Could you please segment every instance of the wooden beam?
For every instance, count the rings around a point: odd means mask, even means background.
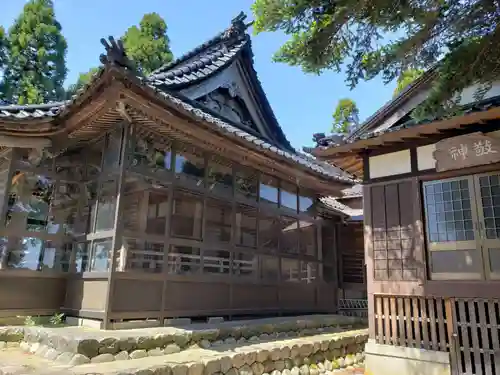
[[[49,138],[35,137],[12,136],[4,135],[0,135],[0,146],[4,147],[30,148],[41,149],[45,148],[50,147],[52,143]]]

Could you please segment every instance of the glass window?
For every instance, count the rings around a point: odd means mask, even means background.
[[[192,182],[201,187],[204,181],[205,169],[205,157],[201,151],[189,146],[184,146],[179,144],[179,147],[176,147],[175,162],[175,172],[178,177],[184,180]]]
[[[90,243],[86,242],[76,243],[75,256],[75,272],[85,272],[90,271],[90,256],[91,248]]]
[[[226,250],[203,250],[203,273],[222,274],[229,274],[230,266],[230,252]]]
[[[285,258],[281,258],[281,280],[287,282],[299,282],[300,264],[299,260]]]
[[[171,234],[175,236],[193,238],[201,238],[203,203],[199,196],[181,191],[176,191],[174,194],[173,211],[171,222]]]
[[[233,269],[233,274],[241,277],[257,277],[257,255],[247,252],[235,252],[233,255],[233,259],[232,263]]]
[[[314,199],[308,196],[304,195],[299,195],[299,212],[311,212],[311,211],[314,207]]]
[[[201,262],[200,249],[198,248],[186,246],[171,246],[168,256],[168,272],[171,274],[189,274],[198,273],[201,267]]]
[[[101,183],[97,207],[97,215],[95,227],[95,232],[110,230],[114,228],[115,213],[116,209],[117,193],[117,180],[109,180]]]
[[[316,247],[317,249],[316,238],[317,233],[316,230],[316,224],[302,220],[299,221],[300,229],[300,245],[301,253],[309,256],[316,257]]]
[[[259,220],[259,246],[263,249],[268,251],[277,252],[278,250],[279,242],[281,227],[281,223],[279,218],[271,217],[263,217],[261,216]]]
[[[209,243],[224,242],[229,242],[231,239],[232,217],[232,208],[231,204],[219,200],[211,199],[207,199],[206,208],[206,221],[205,225],[206,229],[205,237],[205,241]]]
[[[74,183],[63,181],[59,181],[56,186],[55,198],[51,201],[50,212],[49,225],[47,229],[49,233],[56,233],[60,232],[71,235],[79,234],[76,226],[78,218],[78,207],[84,193],[81,185]]]
[[[278,180],[272,177],[265,175],[261,175],[260,192],[260,199],[261,203],[266,204],[274,205],[274,206],[278,204]]]
[[[9,250],[7,262],[8,268],[26,269],[33,270],[39,270],[41,265],[41,259],[43,259],[43,241],[40,239],[32,237],[26,237],[17,239],[10,237],[8,246]]]
[[[121,129],[113,132],[107,135],[105,145],[103,160],[103,172],[108,173],[117,173],[120,162],[121,151],[122,133]]]
[[[311,283],[315,282],[317,278],[318,268],[316,263],[310,262],[301,262],[300,277],[300,281],[303,283]]]
[[[286,183],[282,182],[280,188],[280,193],[281,207],[286,208],[284,209],[289,209],[294,212],[297,212],[298,208],[297,203],[298,205],[297,198],[297,187],[291,184]]]
[[[471,202],[468,179],[449,181],[446,180],[435,183],[425,184],[424,189],[425,202],[428,236],[430,242],[445,242],[468,241],[474,240],[474,232],[472,216]]]
[[[279,280],[280,267],[279,264],[279,258],[275,257],[267,256],[260,256],[260,273],[263,280],[275,282]]]
[[[208,162],[208,168],[207,179],[208,189],[226,197],[229,197],[233,195],[232,187],[233,185],[233,178],[232,163],[228,160],[224,158],[217,156],[211,155]]]
[[[157,171],[170,170],[172,161],[172,152],[170,144],[164,145],[156,143],[150,139],[138,138],[136,143],[132,161],[132,167],[142,167],[142,169],[146,169],[157,172]]]
[[[259,185],[258,182],[258,172],[254,170],[240,166],[239,166],[235,173],[236,195],[239,197],[253,200],[257,200],[258,190]]]
[[[150,192],[148,201],[147,224],[146,228],[146,232],[150,234],[161,235],[165,234],[166,225],[166,221],[168,213],[168,195]]]
[[[126,239],[127,269],[136,271],[140,271],[150,273],[160,273],[163,271],[164,247],[163,243],[157,243],[134,239]]]
[[[102,240],[92,242],[92,251],[91,266],[90,271],[99,272],[105,272],[109,271],[110,267],[111,256],[112,250],[112,239]]]
[[[279,234],[281,236],[279,242],[279,248],[281,253],[292,254],[297,254],[299,249],[299,236],[298,221],[295,219],[287,217],[281,217],[281,226]]]
[[[240,205],[237,207],[236,218],[236,244],[241,246],[254,247],[256,246],[257,236],[257,210],[251,207]]]
[[[12,178],[11,186],[9,190],[10,197],[7,212],[7,226],[23,227],[32,232],[40,232],[46,230],[51,218],[49,212],[54,190],[54,182],[52,179],[30,172],[17,171]]]

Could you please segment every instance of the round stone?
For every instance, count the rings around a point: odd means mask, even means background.
[[[300,375],[300,371],[299,367],[295,366],[290,370],[291,375]]]
[[[271,372],[271,375],[281,375],[281,372],[279,370],[275,370]]]
[[[209,343],[211,342],[206,339],[204,339],[200,341],[199,344],[200,347],[206,349],[210,348],[211,344]]]
[[[184,364],[177,364],[172,367],[172,375],[188,375],[188,366]]]
[[[239,370],[239,375],[254,375],[253,371],[250,366],[246,365],[243,365]]]
[[[263,374],[265,371],[264,365],[262,363],[258,362],[254,362],[251,366],[251,368],[253,372],[254,375]]]
[[[285,364],[284,360],[280,360],[282,359],[275,361],[274,360],[274,364],[275,370],[281,371],[285,369]]]
[[[130,353],[130,358],[133,359],[138,359],[147,357],[147,353],[146,350],[140,349],[136,350],[135,350]]]
[[[181,351],[180,347],[176,344],[168,344],[163,351],[164,354],[171,354],[178,353]]]
[[[122,351],[115,355],[115,361],[123,360],[127,360],[129,359],[129,355],[128,352],[124,351]]]
[[[318,367],[314,365],[311,365],[309,370],[309,374],[312,375],[319,375],[320,373]]]
[[[246,362],[246,358],[245,353],[234,353],[236,354],[232,355],[231,359],[233,366],[234,367],[238,369],[242,367]]]
[[[156,348],[148,350],[147,354],[151,357],[164,355],[163,351],[159,348]]]
[[[256,361],[262,363],[266,361],[270,356],[270,352],[268,350],[262,349],[263,350],[259,350],[256,354]]]
[[[304,365],[301,366],[299,370],[300,375],[310,375],[309,366],[304,364]]]
[[[188,366],[188,375],[203,375],[204,367],[202,363],[190,363]]]
[[[204,372],[205,375],[211,375],[217,373],[221,371],[221,361],[218,359],[214,359],[206,358],[202,360],[205,369]]]
[[[291,375],[291,370],[289,369],[285,369],[281,372],[282,374],[283,375]]]
[[[225,339],[224,342],[225,345],[235,345],[237,341],[236,340],[234,337],[229,337]]]
[[[232,368],[233,366],[231,359],[229,356],[224,356],[219,359],[220,365],[220,371],[224,374]]]
[[[332,362],[327,359],[324,362],[324,366],[327,372],[328,371],[332,371],[333,369]]]
[[[75,354],[72,358],[68,364],[71,366],[75,366],[80,365],[87,364],[91,362],[89,358],[81,354]]]
[[[62,353],[56,358],[56,361],[61,363],[65,364],[69,363],[72,359],[74,355],[74,353],[66,352]]]
[[[110,362],[114,361],[114,355],[107,353],[103,354],[101,354],[91,359],[91,363],[101,363]]]

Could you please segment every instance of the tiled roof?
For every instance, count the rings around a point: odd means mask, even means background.
[[[50,118],[56,116],[64,106],[68,102],[55,102],[51,103],[36,105],[14,105],[10,104],[0,103],[0,119],[11,119],[16,120],[35,119]]]
[[[233,125],[217,116],[216,114],[208,110],[197,102],[187,98],[178,93],[169,92],[158,88],[144,81],[144,84],[155,90],[156,94],[162,97],[166,100],[193,114],[197,117],[214,125],[217,130],[227,135],[242,139],[259,147],[262,149],[270,151],[291,160],[327,177],[340,181],[347,182],[355,182],[352,178],[347,176],[336,168],[325,162],[314,160],[313,158],[283,150]]]
[[[182,86],[193,84],[195,82],[206,78],[221,70],[230,64],[249,43],[249,37],[244,33],[243,36],[234,37],[230,39],[223,39],[219,37],[213,39],[180,58],[166,65],[148,76],[147,80],[155,85],[171,88],[178,88]]]
[[[329,196],[320,198],[321,203],[327,208],[340,212],[352,218],[360,219],[363,215],[363,209],[355,209],[348,206],[344,204],[339,202],[336,198]]]
[[[351,198],[362,197],[363,195],[363,191],[362,186],[361,184],[357,184],[349,188],[342,190],[342,196],[337,198]]]
[[[245,33],[246,27],[242,22],[244,19],[241,15],[233,21],[230,28],[178,59],[157,70],[147,77],[136,77],[141,85],[154,90],[156,94],[171,103],[205,121],[214,125],[215,130],[247,142],[293,161],[321,175],[334,180],[349,183],[355,182],[350,176],[327,163],[315,159],[307,155],[299,154],[290,146],[277,122],[255,74],[261,98],[273,123],[274,128],[285,147],[281,148],[243,130],[228,120],[223,118],[201,104],[182,95],[177,91],[180,86],[203,79],[230,64],[239,53],[244,53],[246,58],[252,58],[250,37]],[[70,109],[74,100],[37,105],[0,105],[0,119],[25,120],[32,119],[55,118],[58,114]],[[103,73],[103,68],[95,74],[92,82]],[[78,92],[76,98],[88,89],[88,85]]]

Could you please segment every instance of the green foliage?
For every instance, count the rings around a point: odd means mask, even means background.
[[[23,324],[26,326],[34,326],[39,324],[39,317],[25,316],[18,316],[18,318],[23,319],[24,319]]]
[[[49,322],[52,325],[62,325],[64,321],[64,317],[65,317],[64,313],[55,313],[54,315],[50,317]]]
[[[65,61],[67,43],[61,32],[61,26],[55,17],[52,0],[30,0],[24,7],[22,12],[9,30],[7,39],[9,56],[8,56],[4,79],[4,90],[7,100],[21,104],[30,104],[62,99],[64,93],[63,84],[67,71]]]
[[[96,67],[92,68],[87,72],[85,73],[80,73],[76,83],[70,85],[66,91],[66,95],[67,99],[69,99],[74,95],[75,95],[77,91],[87,85],[91,80],[94,74],[98,72],[100,68]]]
[[[477,98],[500,76],[500,30],[497,4],[488,0],[456,1],[434,0],[396,3],[388,0],[370,1],[342,0],[338,1],[322,0],[254,0],[255,32],[280,30],[291,37],[275,55],[275,60],[302,67],[306,72],[320,73],[327,68],[339,72],[345,67],[347,84],[352,88],[361,80],[367,80],[381,74],[385,82],[391,82],[411,67],[426,70],[438,63],[436,80],[428,98],[420,108],[420,114],[439,112],[455,102],[456,95],[465,87],[477,82],[484,84],[477,92]]]
[[[412,83],[424,73],[424,71],[419,69],[409,69],[405,71],[399,76],[399,77],[397,81],[397,85],[393,93],[393,97],[395,97],[399,95],[408,85]]]
[[[170,41],[167,35],[167,24],[159,14],[155,13],[150,13],[144,15],[140,23],[139,27],[135,26],[130,27],[122,38],[127,55],[134,61],[138,70],[146,75],[159,68],[173,59],[173,55],[169,45]]]
[[[344,98],[339,100],[337,106],[333,115],[333,125],[332,132],[336,133],[347,134],[351,126],[359,124],[358,123],[359,110],[356,104],[353,100],[348,98]]]
[[[0,26],[0,78],[2,74],[3,76],[4,69],[7,62],[7,37],[4,28]],[[3,83],[4,82],[0,81],[0,100],[5,99],[4,96],[4,90]]]

